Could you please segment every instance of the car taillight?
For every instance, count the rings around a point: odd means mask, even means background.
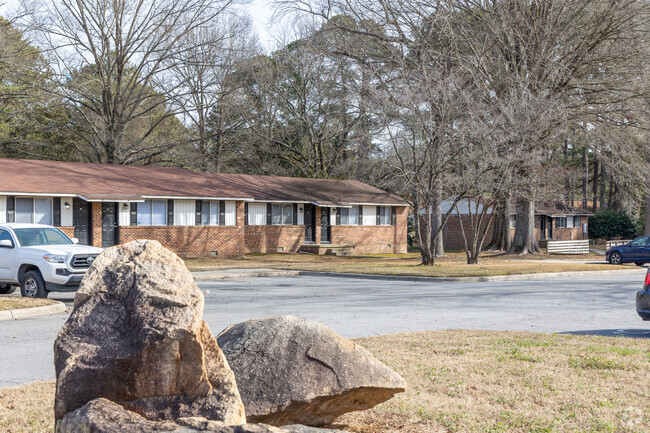
[[[646,276],[644,284],[644,289],[647,289],[650,285],[650,268],[646,274]]]

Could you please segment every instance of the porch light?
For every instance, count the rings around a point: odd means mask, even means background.
[[[70,203],[66,201],[64,204],[65,209],[69,209],[70,207]]]
[[[128,209],[129,207],[129,205],[126,201],[123,205],[124,209]]]

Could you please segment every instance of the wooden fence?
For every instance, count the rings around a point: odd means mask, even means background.
[[[589,239],[585,240],[559,241],[548,240],[546,248],[548,254],[589,254]]]
[[[611,241],[606,241],[606,248],[607,250],[615,246],[624,245],[632,241],[630,240],[613,240]]]

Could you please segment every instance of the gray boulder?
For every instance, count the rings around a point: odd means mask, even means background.
[[[54,346],[56,375],[55,418],[60,421],[65,415],[100,397],[120,403],[152,420],[162,420],[197,416],[232,424],[242,424],[247,421],[233,373],[203,318],[204,297],[181,259],[155,241],[134,241],[107,249],[97,257],[84,278],[75,298],[73,311],[59,333]]]
[[[319,323],[290,316],[282,316],[252,320],[234,325],[225,330],[217,337],[218,343],[234,372],[246,410],[248,422],[262,422],[279,426],[295,423],[316,426],[329,424],[342,413],[367,409],[392,398],[394,394],[405,391],[406,383],[399,375],[371,355],[368,351],[335,333],[329,328]]]
[[[194,433],[198,432],[215,433],[346,433],[338,430],[315,429],[301,426],[290,426],[283,428],[278,428],[261,424],[246,424],[234,426],[230,426],[220,421],[212,421],[198,417],[186,417],[171,421],[150,421],[136,413],[125,409],[120,405],[105,399],[100,398],[91,401],[82,407],[67,414],[57,422],[55,433]]]

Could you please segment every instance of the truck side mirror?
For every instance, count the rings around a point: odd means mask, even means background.
[[[73,243],[74,244],[79,244],[79,239],[75,237],[71,238],[71,240]]]
[[[14,245],[12,241],[8,239],[2,239],[4,240],[0,240],[0,248],[14,248]]]

